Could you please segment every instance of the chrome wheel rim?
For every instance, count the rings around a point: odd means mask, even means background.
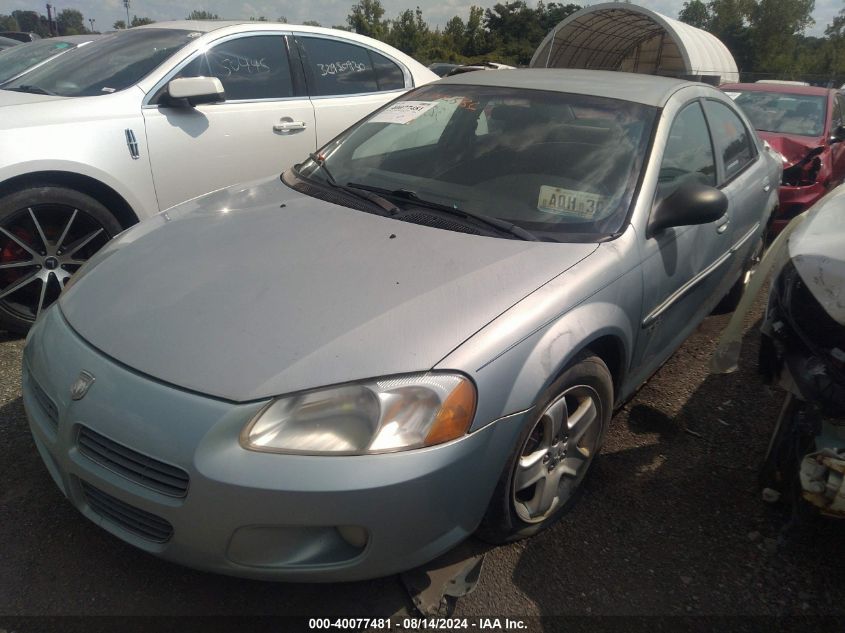
[[[512,503],[519,518],[527,523],[539,523],[548,518],[570,499],[583,478],[598,448],[602,431],[603,419],[600,400],[595,390],[585,384],[569,388],[548,405],[536,422],[522,447],[513,478],[512,491]]]
[[[110,237],[100,222],[84,211],[71,206],[58,204],[42,204],[24,208],[12,214],[0,224],[0,304],[8,312],[19,318],[32,321],[59,296],[67,281],[85,261],[107,242]]]

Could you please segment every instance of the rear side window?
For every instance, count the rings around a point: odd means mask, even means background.
[[[177,76],[182,77],[212,76],[219,78],[225,90],[227,101],[283,98],[293,96],[293,85],[288,57],[283,37],[279,35],[261,35],[238,38],[224,42],[213,47],[190,62]]]
[[[379,91],[377,76],[370,52],[367,48],[330,39],[301,37],[299,39],[304,51],[303,61],[310,84],[309,89],[313,96],[324,96],[365,93]],[[391,73],[385,66],[383,73],[388,79]],[[385,58],[381,58],[385,61],[390,62]]]
[[[378,90],[383,91],[397,90],[405,88],[405,82],[404,75],[401,69],[397,64],[386,57],[374,51],[368,51],[373,61],[376,73],[376,78],[378,86]]]
[[[757,152],[749,132],[738,115],[723,103],[711,100],[706,100],[705,105],[706,111],[716,148],[722,157],[725,169],[725,180],[730,180],[756,158]]]
[[[681,186],[688,183],[696,183],[712,186],[716,185],[716,163],[708,127],[700,103],[696,102],[685,107],[677,116],[672,126],[661,165],[658,184],[658,199],[665,199]]]

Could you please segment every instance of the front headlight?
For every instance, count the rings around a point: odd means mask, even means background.
[[[456,439],[466,434],[475,413],[476,389],[469,379],[460,375],[443,373],[426,373],[393,377],[338,386],[275,399],[253,418],[242,431],[240,440],[243,447],[250,450],[267,452],[346,455],[382,453],[425,447]]]

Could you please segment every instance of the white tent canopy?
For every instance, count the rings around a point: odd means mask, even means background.
[[[549,33],[537,49],[530,63],[531,67],[598,69],[633,72],[702,80],[714,83],[736,82],[740,79],[736,62],[724,44],[712,34],[639,6],[625,3],[613,2],[586,7],[563,20]]]

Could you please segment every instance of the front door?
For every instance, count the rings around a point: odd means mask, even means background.
[[[238,183],[279,174],[289,166],[304,159],[317,148],[313,105],[305,94],[297,97],[284,35],[264,33],[241,35],[222,40],[191,60],[173,77],[215,76],[221,80],[226,94],[226,101],[193,107],[145,106],[144,113],[151,165],[159,207],[163,209],[213,190]]]
[[[672,227],[646,237],[642,244],[643,314],[634,356],[634,366],[641,367],[644,375],[648,375],[674,351],[703,317],[703,312],[722,274],[720,259],[730,248],[729,209],[725,216],[716,222],[701,225]],[[679,187],[689,183],[697,183],[712,186],[717,185],[717,164],[709,131],[700,100],[694,100],[681,108],[673,122],[663,155],[654,205],[663,204]]]

